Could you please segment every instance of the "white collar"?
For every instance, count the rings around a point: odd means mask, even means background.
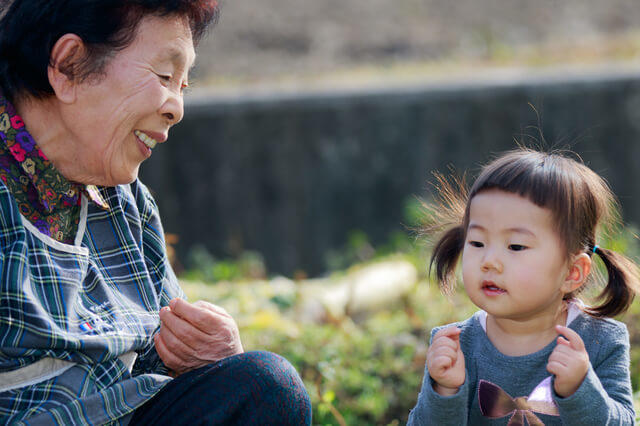
[[[577,299],[572,299],[568,301],[567,318],[565,326],[569,326],[569,325],[579,314],[585,306],[581,300]],[[486,325],[487,315],[486,311],[480,310],[478,318],[483,329],[486,334]]]

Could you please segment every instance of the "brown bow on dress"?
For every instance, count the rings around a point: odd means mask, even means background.
[[[544,426],[544,424],[533,412],[555,416],[559,416],[558,408],[552,397],[551,380],[551,376],[543,380],[531,393],[527,398],[526,396],[513,398],[499,386],[484,380],[479,380],[478,391],[479,404],[483,416],[491,418],[500,418],[512,414],[507,426],[525,426],[524,419],[526,418],[527,423],[532,426]]]

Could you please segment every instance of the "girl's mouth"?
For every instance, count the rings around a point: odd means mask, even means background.
[[[496,296],[507,293],[505,292],[507,291],[497,286],[494,282],[490,281],[483,281],[482,284],[482,290],[485,295],[490,296]]]

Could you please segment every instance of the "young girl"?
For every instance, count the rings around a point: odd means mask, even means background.
[[[639,282],[637,268],[629,259],[598,244],[596,230],[611,217],[614,201],[607,184],[582,163],[557,153],[544,153],[522,148],[508,153],[484,167],[467,196],[441,180],[444,204],[439,216],[453,218],[435,246],[431,261],[442,289],[446,292],[452,290],[458,260],[461,254],[464,287],[469,297],[481,310],[465,321],[432,330],[423,384],[416,407],[410,413],[409,424],[452,425],[634,425],[634,413],[629,368],[629,337],[625,325],[609,318],[625,311],[632,301]],[[599,255],[607,269],[608,280],[596,307],[586,307],[576,297],[590,274],[593,255]]]

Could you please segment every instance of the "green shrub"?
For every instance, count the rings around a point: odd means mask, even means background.
[[[413,295],[398,309],[379,312],[362,323],[357,324],[349,320],[336,324],[312,325],[300,325],[295,335],[271,328],[242,328],[241,333],[246,350],[263,349],[279,353],[290,361],[301,374],[311,398],[314,411],[314,424],[329,425],[369,425],[404,424],[411,409],[415,404],[423,376],[428,334],[432,327],[468,317],[476,308],[461,295],[449,301],[437,294],[437,290],[422,283]],[[632,378],[634,389],[639,390],[640,375],[640,303],[635,302],[631,311],[624,318],[629,327],[632,341]],[[635,395],[636,403],[640,405],[640,391]]]
[[[191,299],[204,298],[228,308],[240,325],[243,344],[246,350],[268,350],[286,357],[301,374],[313,404],[314,425],[371,425],[404,424],[411,409],[415,404],[422,380],[429,332],[433,327],[467,318],[477,309],[460,290],[450,300],[441,295],[436,285],[422,281],[402,302],[364,318],[350,319],[322,324],[304,324],[294,320],[298,302],[295,292],[285,295],[273,295],[258,286],[246,283],[221,286],[188,285],[184,288]],[[640,415],[640,300],[636,300],[629,311],[619,318],[628,325],[631,343],[631,375],[636,407]],[[603,247],[612,247],[636,259],[640,254],[639,246],[633,230],[629,230],[615,239],[606,239],[600,242]],[[360,233],[354,233],[344,253],[345,257],[354,261],[364,254],[370,258],[377,258],[381,253],[371,254],[367,237]],[[413,246],[405,256],[419,265],[419,270],[424,271],[428,257]],[[197,277],[212,276],[213,259],[210,263],[204,255],[200,260],[207,270],[207,274],[191,272]],[[395,248],[406,247],[406,238],[396,238]]]

